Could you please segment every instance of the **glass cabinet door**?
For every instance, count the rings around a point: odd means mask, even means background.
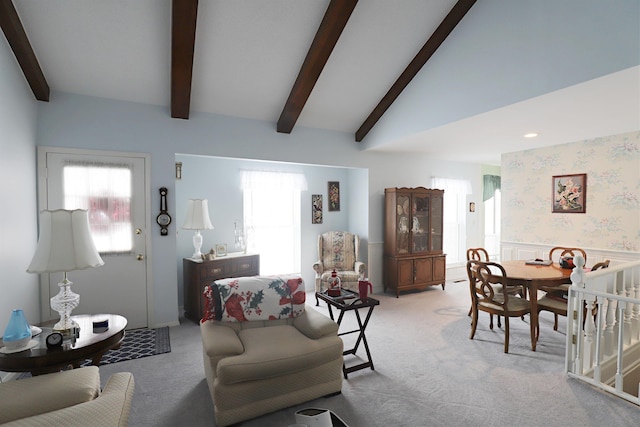
[[[409,253],[409,246],[410,216],[410,195],[402,195],[398,194],[396,201],[396,247],[397,253]]]
[[[429,251],[429,232],[430,200],[429,196],[414,194],[413,197],[411,230],[412,242],[412,252],[417,253]]]
[[[430,251],[442,251],[443,245],[443,220],[442,216],[443,208],[443,199],[441,196],[437,196],[433,195],[431,199],[431,212],[432,216],[431,229],[431,236],[432,238]]]

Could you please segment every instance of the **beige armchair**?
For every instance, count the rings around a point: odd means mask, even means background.
[[[134,392],[134,379],[130,372],[117,372],[110,377],[101,391],[99,369],[95,365],[23,379],[0,384],[0,423],[4,426],[46,427],[53,426],[99,426],[122,427],[127,426]]]
[[[341,280],[341,287],[358,292],[358,280],[363,280],[366,276],[366,267],[365,263],[359,261],[359,250],[360,240],[358,235],[344,231],[329,231],[318,236],[318,252],[319,260],[312,265],[316,273],[315,291],[320,292],[328,288],[327,283],[334,268]],[[320,304],[316,297],[316,305]]]
[[[343,341],[338,335],[338,325],[328,317],[305,305],[306,294],[304,284],[299,276],[254,276],[216,280],[204,290],[205,312],[200,325],[203,347],[204,372],[214,406],[215,422],[218,427],[233,425],[242,421],[318,398],[340,393],[343,379]]]

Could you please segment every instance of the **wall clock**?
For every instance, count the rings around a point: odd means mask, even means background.
[[[156,221],[161,228],[160,233],[163,237],[164,236],[168,235],[168,227],[171,222],[171,217],[167,211],[167,207],[166,196],[168,191],[166,187],[162,187],[159,189],[160,195],[160,212],[156,219]]]

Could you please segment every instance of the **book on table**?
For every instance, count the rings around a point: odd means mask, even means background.
[[[548,266],[552,264],[552,260],[535,259],[531,259],[524,262],[528,265],[539,265]]]

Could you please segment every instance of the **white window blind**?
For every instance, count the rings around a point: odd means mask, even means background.
[[[443,213],[443,250],[447,255],[447,264],[460,263],[466,261],[466,196],[471,193],[471,185],[468,180],[434,177],[431,184],[432,188],[440,189],[444,190]]]
[[[500,229],[501,217],[501,189],[495,189],[492,197],[484,201],[485,229],[485,248],[488,252],[491,260],[500,260],[500,247],[501,233]]]

